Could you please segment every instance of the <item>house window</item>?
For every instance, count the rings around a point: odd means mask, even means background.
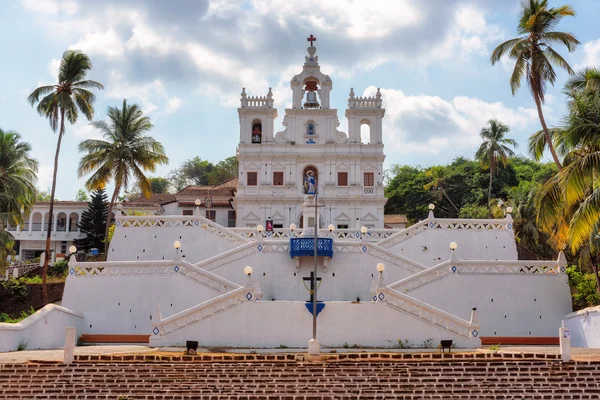
[[[366,172],[368,173],[364,173],[364,186],[374,186],[374,173],[370,172]]]
[[[348,173],[346,172],[338,172],[338,186],[348,186]]]
[[[235,210],[229,210],[228,213],[228,227],[235,227],[236,225],[236,215]]]
[[[247,185],[250,186],[257,186],[257,172],[248,172],[247,175]]]
[[[214,222],[216,221],[216,210],[206,210],[205,214],[206,218]]]
[[[183,210],[183,215],[186,216],[193,216],[193,210]]]
[[[337,227],[337,229],[348,229],[348,225],[346,224],[338,224]]]
[[[284,173],[282,172],[273,172],[273,185],[280,186],[281,186],[285,183],[283,181],[284,179]]]
[[[65,241],[61,241],[61,252],[62,254],[66,254],[67,252],[67,242]]]

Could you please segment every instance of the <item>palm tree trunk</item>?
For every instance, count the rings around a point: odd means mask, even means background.
[[[109,241],[108,238],[112,212],[114,203],[118,195],[119,189],[118,187],[115,187],[111,201],[109,205],[107,220],[107,221],[105,229],[105,255],[108,256]]]
[[[546,139],[547,145],[552,155],[554,161],[559,170],[561,170],[562,166],[554,148],[552,139],[549,133],[543,114],[541,105],[541,101],[537,95],[534,95],[534,99],[536,104],[537,109],[539,118],[544,132],[544,135]]]
[[[50,257],[50,247],[53,219],[53,213],[55,193],[58,166],[58,162],[62,138],[64,131],[64,109],[61,109],[61,121],[54,161],[53,177],[50,198],[49,215],[45,251],[45,257],[43,267],[42,285],[43,291],[43,300],[45,305],[49,303],[47,288],[47,277],[48,265]]]
[[[460,211],[457,207],[452,201],[449,197],[446,192],[443,188],[441,188],[442,192],[446,198],[450,203],[456,211],[458,213],[460,213]]]
[[[489,188],[488,186],[488,217],[491,218],[492,218],[491,207],[490,202],[491,204],[491,198],[492,182],[493,176],[492,169],[490,166]]]

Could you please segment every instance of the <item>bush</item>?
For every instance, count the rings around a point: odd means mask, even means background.
[[[576,266],[573,266],[566,269],[571,289],[573,302],[573,309],[576,310],[600,304],[600,296],[596,290],[596,283],[594,275],[580,272]]]
[[[28,296],[28,289],[27,285],[23,280],[19,279],[19,280],[11,278],[7,281],[2,283],[3,286],[7,291],[10,295],[18,298],[22,300]]]
[[[6,313],[1,313],[0,316],[0,323],[17,323],[31,315],[35,312],[34,308],[32,307],[28,310],[21,311],[20,316],[15,318],[12,317]]]
[[[52,266],[49,267],[48,272],[49,275],[58,276],[62,276],[66,275],[68,268],[68,261],[66,260],[56,261]]]

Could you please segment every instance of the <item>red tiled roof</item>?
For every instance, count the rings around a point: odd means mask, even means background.
[[[384,224],[396,224],[407,223],[408,221],[405,215],[395,214],[391,214],[387,215],[384,215]]]
[[[123,207],[131,207],[158,206],[170,203],[176,201],[175,195],[169,194],[159,194],[155,193],[148,198],[141,196],[135,199],[128,201],[123,202]]]

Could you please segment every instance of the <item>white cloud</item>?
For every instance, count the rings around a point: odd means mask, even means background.
[[[33,12],[45,14],[50,15],[55,15],[61,13],[68,15],[74,15],[78,10],[78,6],[75,1],[63,0],[62,1],[56,0],[20,0],[23,7]]]
[[[53,166],[51,165],[40,164],[37,175],[37,183],[36,185],[38,189],[44,191],[50,187],[52,183],[53,170]]]
[[[181,107],[182,103],[182,99],[176,96],[169,98],[168,102],[167,103],[166,112],[169,113],[173,113],[179,109]]]
[[[583,45],[583,58],[577,68],[593,67],[600,68],[600,39],[587,42]]]
[[[499,102],[489,103],[479,99],[462,96],[458,96],[449,101],[436,96],[421,95],[417,96],[407,96],[400,90],[381,88],[386,114],[383,120],[383,129],[384,141],[393,151],[403,155],[418,153],[430,155],[443,153],[450,154],[457,154],[466,149],[471,149],[480,143],[479,131],[486,125],[488,120],[496,118],[510,127],[512,131],[526,131],[537,119],[537,114],[534,108],[510,108]],[[376,87],[369,87],[364,91],[363,96],[374,96],[376,92]]]
[[[124,52],[124,46],[121,40],[118,36],[115,30],[111,27],[106,31],[96,31],[86,34],[82,37],[74,44],[69,46],[69,49],[80,50],[90,55],[102,55],[108,58],[117,58],[123,56]]]
[[[50,75],[53,79],[57,79],[59,72],[60,64],[61,60],[53,58],[50,62],[48,66],[48,68]]]
[[[74,136],[80,140],[93,139],[102,139],[102,135],[100,131],[92,126],[87,122],[79,122],[71,128]]]

